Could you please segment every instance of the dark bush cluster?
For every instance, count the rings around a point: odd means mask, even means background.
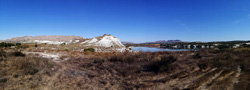
[[[116,55],[112,56],[109,60],[111,62],[121,62],[130,64],[136,61],[138,61],[138,58],[141,56],[137,57],[135,56],[137,55]]]
[[[198,53],[197,53],[194,55],[193,56],[194,59],[199,59],[203,57]]]
[[[97,58],[99,59],[95,59],[94,62],[95,63],[99,65],[103,64],[105,60],[103,59]]]
[[[25,57],[25,54],[21,53],[23,52],[17,51],[12,53],[13,55],[19,57],[17,56],[24,57]]]
[[[225,50],[231,47],[228,45],[220,45],[217,47],[221,50]]]
[[[8,43],[2,42],[0,43],[0,47],[9,47],[14,46],[16,45],[12,43]]]
[[[240,47],[246,48],[250,48],[250,45],[244,44]]]
[[[0,50],[0,60],[1,62],[4,58],[5,56],[6,58],[6,52],[2,50]]]
[[[16,43],[17,46],[20,46],[22,44],[20,43]]]
[[[6,83],[7,81],[7,79],[5,78],[0,78],[0,83]]]
[[[112,56],[109,60],[109,61],[114,62],[122,61],[121,58],[120,58],[117,56]]]
[[[0,57],[6,57],[6,52],[2,50],[0,50]]]
[[[162,55],[161,60],[157,61],[152,61],[147,65],[145,67],[146,71],[155,72],[156,73],[160,72],[164,72],[168,71],[170,65],[178,59],[171,55],[169,56],[163,56]]]

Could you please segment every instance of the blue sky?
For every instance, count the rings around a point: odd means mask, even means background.
[[[122,41],[143,42],[161,40],[179,39],[185,41],[207,41],[240,40],[250,40],[250,0],[0,0],[0,39],[7,39],[12,37],[30,35],[28,36],[45,35],[75,35],[89,38],[106,34],[111,34],[117,37]]]

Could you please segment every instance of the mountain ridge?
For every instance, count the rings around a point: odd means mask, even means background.
[[[14,37],[10,39],[4,40],[4,42],[21,43],[31,43],[48,44],[58,44],[56,45],[65,44],[78,44],[84,46],[92,47],[97,47],[114,48],[125,48],[125,46],[121,43],[119,39],[113,36],[108,34],[104,34],[104,35],[96,37],[90,38],[85,38],[78,36],[70,36],[54,35],[32,36]]]
[[[86,41],[82,42],[80,43],[87,46],[91,45],[94,46],[109,47],[125,47],[118,38],[115,37],[111,35],[108,35],[104,34],[104,35],[92,38],[93,39],[84,40]]]
[[[71,40],[77,40],[75,39],[83,40],[84,38],[79,36],[75,36],[71,35],[71,36],[55,35],[41,35],[39,36],[28,36],[18,37],[14,37],[9,39],[3,40],[6,42],[11,42],[26,43],[34,43],[35,40],[45,41],[43,40],[52,41],[67,42],[69,42]]]
[[[180,43],[184,41],[178,40],[166,40],[168,41],[164,40],[157,40],[159,41],[150,42],[146,42],[142,44],[163,44],[176,43]]]

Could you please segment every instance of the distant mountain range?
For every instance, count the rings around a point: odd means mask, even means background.
[[[135,43],[126,41],[122,41],[122,44],[126,45],[129,44],[168,44],[177,43],[181,43],[185,41],[177,40],[166,40],[168,41],[164,40],[160,40],[158,41],[151,42],[139,43]]]
[[[42,43],[51,44],[77,44],[85,46],[102,47],[108,48],[110,47],[121,48],[125,47],[120,41],[119,39],[111,35],[105,35],[107,34],[100,36],[92,38],[85,38],[78,36],[33,36],[15,37],[10,39],[4,40],[4,42],[21,43],[35,43],[44,44]]]
[[[130,44],[136,44],[136,43],[125,41],[121,41],[121,43],[125,45]]]
[[[84,38],[79,36],[56,36],[52,35],[54,36],[28,36],[20,37],[16,37],[9,39],[3,41],[7,42],[11,42],[16,43],[16,42],[23,43],[42,43],[51,42],[52,45],[53,44],[57,44],[65,42],[71,42],[73,40],[84,40]],[[56,43],[52,43],[53,42],[58,42]]]
[[[179,40],[166,40],[168,41],[164,40],[158,40],[160,41],[150,42],[146,42],[146,44],[163,44],[176,43],[181,43],[183,41]]]
[[[151,42],[139,43],[126,43],[129,44],[166,44],[179,43],[184,42],[180,40],[166,40],[168,41],[164,40],[160,40],[158,41]],[[125,43],[127,42],[122,42]]]

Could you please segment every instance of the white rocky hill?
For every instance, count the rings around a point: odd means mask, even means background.
[[[91,39],[85,38],[78,36],[29,36],[19,37],[15,37],[10,39],[4,40],[4,42],[8,42],[21,43],[43,43],[52,44],[69,43],[81,43],[82,45],[91,46],[109,47],[124,47],[124,46],[120,41],[119,39],[111,35],[106,35],[106,34],[101,36],[92,38]]]
[[[91,38],[93,39],[86,40],[83,42],[81,42],[82,45],[89,46],[104,47],[108,48],[111,47],[115,47],[116,48],[121,47],[125,47],[120,41],[119,39],[111,35],[102,35],[102,36]]]
[[[92,48],[96,48],[94,49],[98,52],[102,52],[117,51],[122,52],[126,50],[126,48],[121,42],[119,39],[111,35],[105,35],[107,34],[98,37],[95,37],[90,39],[77,36],[32,36],[16,37],[9,39],[5,40],[4,42],[22,43],[35,43],[44,44],[42,43],[50,44],[54,44],[58,45],[63,44],[71,44],[83,46],[87,48],[91,47]]]

